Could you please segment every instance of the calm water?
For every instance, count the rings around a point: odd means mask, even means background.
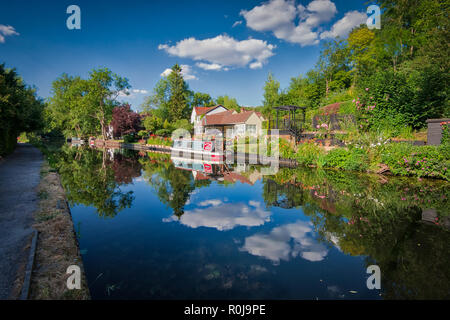
[[[171,158],[166,155],[113,150],[107,152],[65,147],[50,160],[58,169],[67,192],[91,293],[94,299],[393,299],[450,298],[450,240],[448,198],[450,194],[449,182],[349,174],[344,172],[281,168],[276,175],[262,176],[260,167],[245,165],[227,167]],[[381,290],[368,290],[366,267],[374,263],[381,268]]]

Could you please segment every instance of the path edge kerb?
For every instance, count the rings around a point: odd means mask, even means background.
[[[36,250],[37,246],[38,231],[34,229],[33,230],[32,242],[31,244],[30,251],[28,256],[28,260],[25,272],[25,276],[23,282],[20,296],[19,300],[26,300],[28,299],[31,283],[31,278],[34,265],[35,257]]]

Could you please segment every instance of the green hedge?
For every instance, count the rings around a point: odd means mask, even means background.
[[[4,129],[0,129],[0,156],[4,156],[13,152],[16,146],[17,142],[17,137],[13,131],[15,131],[8,128],[2,128]]]
[[[383,164],[387,165],[390,171],[395,175],[424,177],[444,179],[450,181],[450,144],[446,143],[439,146],[414,146],[409,143],[393,143],[367,148],[360,148],[354,147],[333,149],[327,153],[320,147],[311,142],[299,145],[296,152],[295,152],[286,141],[280,140],[280,155],[282,158],[295,159],[299,165],[323,167],[328,168],[334,168],[352,171],[366,172]]]
[[[391,171],[393,173],[397,175],[439,178],[450,180],[450,176],[449,172],[450,166],[450,144],[445,144],[438,146],[416,146],[406,143],[396,143],[384,146],[381,151],[381,161],[387,165]]]

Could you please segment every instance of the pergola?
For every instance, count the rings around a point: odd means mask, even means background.
[[[275,129],[286,129],[288,130],[292,128],[297,128],[296,123],[295,114],[297,110],[301,110],[303,115],[302,119],[297,119],[299,120],[303,123],[305,122],[306,116],[306,107],[295,106],[291,105],[286,105],[288,106],[283,106],[273,107],[276,111],[276,125]],[[279,112],[282,111],[288,111],[289,116],[288,123],[283,122],[283,126],[280,128],[279,123]]]

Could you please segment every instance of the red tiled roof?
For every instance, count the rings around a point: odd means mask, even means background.
[[[254,112],[255,111],[249,111],[238,113],[233,114],[233,110],[229,110],[227,111],[215,114],[205,116],[202,121],[203,126],[204,125],[219,125],[234,124],[245,123],[248,119]]]
[[[261,118],[265,119],[265,118],[261,112],[257,111],[254,112]]]
[[[208,107],[204,107],[200,106],[194,107],[195,111],[197,115],[201,115],[205,114],[210,111],[220,106],[223,107],[222,105],[218,105],[216,106]]]

